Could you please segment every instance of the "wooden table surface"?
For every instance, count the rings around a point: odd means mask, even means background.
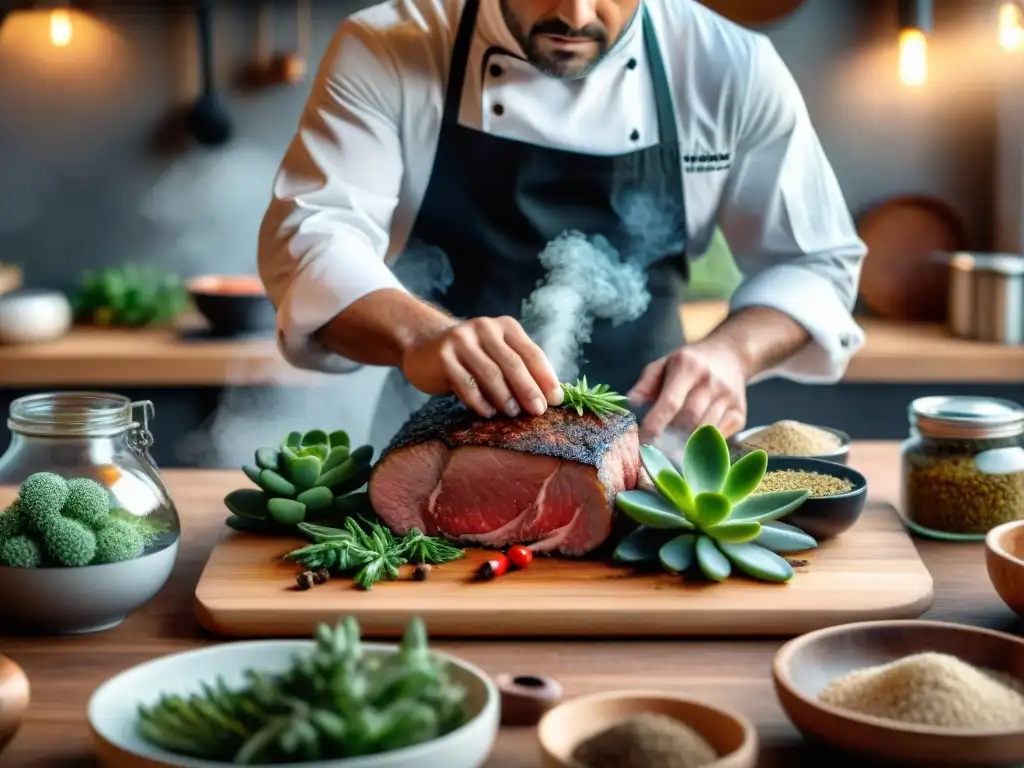
[[[170,387],[276,384],[309,386],[325,380],[323,375],[290,367],[281,358],[273,339],[227,340],[199,339],[170,330],[75,329],[61,340],[39,345],[0,347],[0,381],[6,387]],[[994,383],[1024,380],[1024,347],[972,342],[952,338],[942,324],[901,323],[871,318],[858,318],[868,337],[865,345],[852,359],[843,381],[886,383],[913,382]],[[719,301],[690,302],[681,308],[682,322],[691,343],[705,337],[727,314],[727,303]],[[187,329],[196,329],[194,317],[181,321]]]
[[[154,600],[114,630],[87,636],[51,638],[16,636],[0,631],[0,650],[22,666],[31,680],[32,699],[26,722],[0,759],[3,768],[37,766],[60,768],[94,765],[85,714],[88,698],[99,684],[122,670],[158,656],[219,642],[199,629],[192,613],[194,588],[212,546],[226,531],[220,497],[238,482],[231,472],[167,471],[166,478],[181,512],[183,527],[182,553],[170,582]],[[784,639],[744,640],[713,639],[669,641],[593,641],[437,642],[437,646],[479,665],[490,674],[504,673],[551,675],[564,685],[567,696],[624,688],[651,688],[694,695],[742,711],[757,724],[762,743],[760,767],[793,768],[843,765],[833,755],[819,753],[805,745],[779,708],[771,683],[771,661]],[[936,602],[925,618],[965,623],[1019,633],[1022,627],[999,599],[987,579],[982,544],[953,544],[918,540],[918,548],[935,581]],[[898,489],[898,446],[894,443],[856,443],[850,461],[868,476],[873,498],[895,500]],[[534,729],[503,729],[488,766],[499,768],[526,768],[537,764]]]

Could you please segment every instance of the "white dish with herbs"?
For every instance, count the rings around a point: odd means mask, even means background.
[[[428,649],[424,625],[413,619],[400,645],[361,643],[355,619],[346,619],[333,628],[321,625],[314,640],[277,640],[232,642],[160,658],[129,669],[98,687],[88,704],[88,718],[101,765],[189,768],[217,768],[237,764],[289,766],[299,768],[407,768],[435,765],[450,768],[482,767],[491,753],[499,728],[500,698],[496,686],[484,672],[465,661]]]

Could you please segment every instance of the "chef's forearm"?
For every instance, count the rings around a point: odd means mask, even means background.
[[[810,340],[810,336],[804,327],[782,312],[766,307],[749,307],[732,314],[709,334],[701,343],[709,345],[721,345],[737,353],[742,363],[748,380],[767,370],[780,364],[801,349]]]
[[[326,348],[350,360],[367,365],[399,367],[402,362],[403,351],[417,338],[440,331],[455,324],[456,320],[430,305],[403,291],[395,289],[382,289],[371,293],[355,301],[317,332],[316,340]]]

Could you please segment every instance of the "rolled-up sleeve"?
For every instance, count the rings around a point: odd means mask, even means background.
[[[385,262],[393,213],[397,203],[403,170],[399,130],[401,98],[397,71],[377,32],[351,19],[343,22],[325,54],[293,138],[274,181],[272,198],[261,225],[258,248],[259,273],[277,313],[277,338],[283,356],[295,367],[330,372],[349,372],[361,366],[318,345],[312,335],[357,299],[382,288],[404,289]]]
[[[812,340],[791,357],[757,378],[779,376],[807,383],[831,383],[842,378],[851,356],[864,344],[864,333],[852,316],[866,247],[858,236],[839,184],[822,148],[794,79],[768,39],[759,36],[737,126],[735,158],[720,210],[719,223],[745,279],[731,297],[730,312],[756,306],[772,308],[785,314],[805,328]]]

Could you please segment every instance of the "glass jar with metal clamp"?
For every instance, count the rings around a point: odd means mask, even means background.
[[[0,486],[5,486],[2,505],[6,508],[30,487],[37,494],[54,494],[53,506],[63,501],[62,515],[88,527],[100,540],[103,527],[111,520],[123,530],[126,524],[137,532],[141,546],[135,556],[153,554],[172,547],[176,550],[180,532],[178,511],[149,450],[154,440],[149,424],[155,412],[152,401],[133,402],[127,397],[113,393],[60,391],[24,396],[11,402],[7,424],[12,437],[6,451],[0,457]],[[107,517],[103,517],[95,508],[97,499],[104,499],[101,489],[106,491]],[[37,514],[43,514],[47,504],[39,501]],[[33,475],[41,475],[26,487],[25,483]],[[31,530],[32,520],[25,521]]]

